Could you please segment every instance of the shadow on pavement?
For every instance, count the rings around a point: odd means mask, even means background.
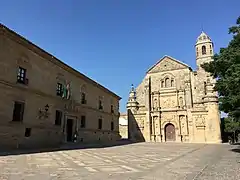
[[[240,153],[240,148],[234,148],[236,149],[231,149],[232,152]]]
[[[5,156],[16,155],[27,154],[40,153],[49,152],[53,152],[67,150],[77,150],[82,149],[101,148],[105,148],[109,147],[122,146],[130,144],[136,143],[138,142],[133,142],[129,140],[122,140],[112,143],[102,143],[90,144],[86,144],[80,143],[82,144],[69,143],[63,144],[58,147],[39,148],[23,148],[14,150],[10,150],[4,149],[6,150],[0,150],[0,156]]]
[[[240,143],[235,143],[231,145],[234,147],[234,148],[230,150],[230,151],[238,153],[240,153]]]

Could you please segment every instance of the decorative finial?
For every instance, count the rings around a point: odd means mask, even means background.
[[[201,28],[203,33],[204,32],[203,25],[202,23]]]
[[[134,91],[134,86],[135,85],[131,84],[131,90]]]

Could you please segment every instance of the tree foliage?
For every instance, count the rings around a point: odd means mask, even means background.
[[[206,63],[201,66],[215,78],[217,79],[214,89],[218,91],[219,97],[220,110],[228,114],[236,120],[240,120],[240,16],[239,16],[235,26],[229,28],[229,34],[233,34],[233,37],[229,44],[227,48],[221,48],[219,53],[214,55],[213,59],[210,63]]]
[[[240,121],[236,121],[231,117],[226,117],[225,119],[224,117],[225,132],[237,132],[235,131],[240,130]]]

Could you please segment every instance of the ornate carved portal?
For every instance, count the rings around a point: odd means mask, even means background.
[[[170,123],[168,123],[165,127],[165,141],[175,141],[176,140],[176,136],[175,129],[174,125]]]

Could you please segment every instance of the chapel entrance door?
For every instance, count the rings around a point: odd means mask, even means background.
[[[165,127],[165,141],[175,141],[176,140],[176,136],[175,129],[174,125],[170,123],[168,123]]]

